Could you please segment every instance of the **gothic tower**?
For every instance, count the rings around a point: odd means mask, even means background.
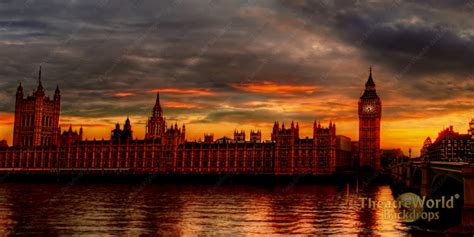
[[[358,103],[359,125],[359,167],[368,166],[378,170],[380,167],[380,134],[381,112],[382,108],[381,101],[376,92],[376,86],[372,77],[372,69],[370,69],[369,77],[365,85],[365,89]]]
[[[133,140],[133,133],[131,123],[129,118],[127,117],[121,136],[121,141]]]
[[[313,165],[313,174],[331,174],[335,171],[336,163],[336,124],[330,121],[328,128],[321,126],[320,122],[315,121],[313,125]]]
[[[38,75],[38,87],[31,96],[24,97],[22,85],[20,84],[17,89],[15,107],[15,116],[13,138],[13,146],[42,146],[59,145],[60,128],[59,125],[60,103],[60,94],[59,87],[56,88],[53,99],[45,95],[44,89],[42,85],[41,76],[41,66]]]
[[[295,145],[299,139],[299,126],[297,123],[295,127],[293,120],[290,127],[291,128],[285,128],[284,122],[281,127],[278,122],[274,122],[273,130],[271,136],[272,141],[275,143],[275,151],[274,170],[275,174],[293,174],[295,153]]]
[[[161,138],[165,133],[166,128],[166,124],[165,120],[163,116],[163,113],[160,102],[159,92],[158,91],[155,104],[152,112],[152,116],[149,119],[147,123],[146,129],[146,133],[145,137],[146,139],[150,139]]]
[[[234,140],[237,141],[245,141],[246,137],[245,135],[245,131],[241,130],[240,132],[236,130],[234,130]]]

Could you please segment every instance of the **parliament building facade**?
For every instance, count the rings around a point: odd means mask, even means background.
[[[61,133],[59,125],[60,104],[61,94],[57,87],[52,100],[46,96],[41,81],[41,71],[40,69],[38,86],[32,96],[24,97],[22,85],[18,86],[16,99],[13,146],[0,147],[0,169],[10,171],[44,171],[49,172],[66,171],[147,173],[178,174],[220,174],[224,173],[247,174],[295,175],[296,174],[329,175],[342,168],[347,169],[363,163],[353,160],[360,155],[364,158],[363,164],[377,169],[380,163],[379,137],[380,127],[380,116],[369,112],[363,115],[364,134],[369,138],[360,137],[363,142],[361,153],[350,138],[336,134],[336,124],[331,122],[326,127],[315,121],[313,125],[313,138],[300,138],[298,123],[287,124],[275,122],[271,134],[271,140],[263,141],[261,131],[250,131],[248,140],[245,131],[234,131],[234,137],[214,139],[213,134],[204,134],[204,141],[186,141],[186,125],[168,124],[164,116],[158,92],[154,107],[146,125],[145,139],[134,139],[131,121],[127,118],[123,128],[118,123],[111,132],[110,140],[84,140],[82,128],[77,132],[70,127]],[[366,86],[372,96],[375,90],[371,75]],[[371,100],[368,104],[378,112],[381,108],[380,104]],[[365,95],[360,99],[365,101]],[[371,122],[374,116],[376,122]],[[372,128],[366,126],[378,126]]]

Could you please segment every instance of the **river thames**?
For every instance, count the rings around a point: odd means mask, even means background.
[[[361,197],[369,197],[373,200],[391,201],[395,199],[389,185],[377,185],[362,189],[344,184],[275,184],[271,185],[251,184],[202,184],[198,185],[184,184],[158,184],[136,183],[130,184],[86,183],[4,183],[0,187],[0,228],[4,234],[81,235],[123,235],[134,236],[143,234],[148,235],[194,236],[199,235],[266,236],[271,235],[355,235],[366,234],[370,235],[397,236],[408,233],[410,228],[396,220],[383,218],[383,212],[396,212],[396,209],[361,209],[359,201]]]

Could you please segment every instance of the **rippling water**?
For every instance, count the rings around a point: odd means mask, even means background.
[[[359,197],[370,197],[375,200],[394,200],[390,186],[376,186],[357,194],[354,187],[321,184],[305,185],[230,185],[148,184],[73,184],[9,183],[0,185],[0,227],[4,234],[23,233],[61,235],[97,234],[102,235],[130,235],[149,234],[172,235],[231,235],[266,236],[270,234],[320,235],[325,234],[342,235],[375,234],[399,236],[409,230],[405,225],[393,220],[384,219],[380,209],[360,209]]]

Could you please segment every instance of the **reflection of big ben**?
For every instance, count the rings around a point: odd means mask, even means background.
[[[368,166],[376,169],[380,169],[380,133],[381,111],[381,102],[376,92],[376,86],[372,78],[372,70],[370,70],[369,77],[365,85],[365,90],[358,103],[359,125],[359,167]]]

